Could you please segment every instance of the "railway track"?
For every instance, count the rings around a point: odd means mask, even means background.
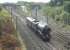
[[[51,29],[52,27],[52,33],[51,31],[52,39],[53,40],[57,41],[63,45],[63,47],[66,46],[68,46],[65,48],[69,47],[70,48],[68,44],[70,44],[70,33],[63,32],[63,31],[60,26],[55,23],[55,21],[54,21],[49,17],[48,16],[49,21],[48,19],[48,23],[50,27]],[[54,45],[57,46],[59,44]],[[51,43],[52,45],[52,42]]]
[[[70,42],[70,39],[66,37],[66,36],[59,32],[54,32],[56,33],[55,37],[57,38],[55,39],[58,39],[63,42]]]
[[[59,32],[55,32],[56,34],[54,38],[53,36],[53,41],[55,39],[57,41],[62,45],[59,47],[55,47],[57,48],[61,48],[57,50],[66,50],[70,49],[70,38],[66,37],[67,36]],[[56,45],[55,46],[59,45],[55,43]],[[53,44],[52,42],[51,44]]]

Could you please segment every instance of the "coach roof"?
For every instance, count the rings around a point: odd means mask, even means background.
[[[25,17],[30,21],[34,21],[36,20],[31,17]]]

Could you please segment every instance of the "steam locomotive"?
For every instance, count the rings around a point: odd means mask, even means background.
[[[40,38],[42,38],[42,40],[49,42],[51,38],[50,31],[51,33],[51,29],[52,28],[48,27],[48,24],[44,22],[40,21],[37,20],[31,17],[26,17],[26,23],[28,27],[32,28],[33,32],[34,30],[39,36],[40,34]]]

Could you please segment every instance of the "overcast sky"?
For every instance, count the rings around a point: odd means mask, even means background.
[[[51,0],[0,0],[0,3],[8,2],[12,3],[12,2],[16,3],[18,1],[23,1],[34,2],[41,2],[46,3],[50,1]]]

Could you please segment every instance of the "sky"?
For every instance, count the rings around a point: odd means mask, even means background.
[[[13,3],[17,3],[15,2],[22,1],[33,2],[41,2],[46,3],[50,1],[51,0],[0,0],[0,3],[8,2]]]

